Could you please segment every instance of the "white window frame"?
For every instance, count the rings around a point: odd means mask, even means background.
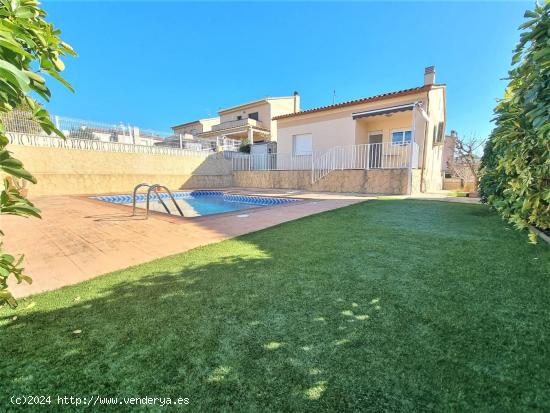
[[[406,145],[411,143],[413,139],[413,133],[412,129],[406,128],[402,128],[400,129],[394,129],[390,130],[390,142],[394,145]],[[401,142],[394,142],[393,139],[393,134],[395,133],[403,133]],[[410,131],[411,135],[411,139],[408,141],[405,140],[405,133]]]
[[[292,152],[293,156],[307,156],[312,154],[313,150],[313,137],[312,133],[300,133],[302,134],[298,134],[292,135]],[[296,150],[296,138],[298,137],[302,137],[305,136],[309,136],[311,144],[311,150],[308,152],[303,152],[297,153]]]

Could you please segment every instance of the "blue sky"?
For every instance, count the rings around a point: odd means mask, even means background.
[[[462,135],[486,136],[490,132],[492,112],[496,99],[502,97],[513,48],[519,37],[517,27],[523,20],[523,12],[532,6],[531,2],[482,3],[466,2],[447,3],[427,2],[385,3],[358,2],[350,3],[268,3],[102,2],[46,2],[44,6],[51,21],[63,31],[62,37],[76,49],[79,57],[66,59],[66,77],[77,91],[74,95],[51,81],[53,98],[48,107],[52,113],[92,120],[129,123],[145,128],[164,130],[175,124],[215,114],[218,109],[267,96],[291,95],[294,90],[300,91],[303,110],[332,103],[332,93],[336,89],[336,102],[422,85],[424,67],[435,64],[438,83],[447,83],[447,130],[456,129]]]

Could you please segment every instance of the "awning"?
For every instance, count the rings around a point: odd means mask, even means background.
[[[361,118],[376,116],[391,114],[401,112],[408,111],[412,111],[414,107],[414,103],[410,103],[412,104],[407,104],[379,109],[353,113],[352,116],[354,120]]]

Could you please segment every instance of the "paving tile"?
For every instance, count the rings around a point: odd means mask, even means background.
[[[4,247],[8,251],[19,254],[25,253],[25,272],[34,279],[31,285],[9,283],[14,295],[20,297],[77,283],[99,275],[188,250],[313,214],[338,208],[365,200],[365,196],[311,193],[301,191],[271,190],[238,191],[240,192],[276,196],[290,196],[316,200],[287,205],[261,208],[247,211],[248,218],[237,218],[242,212],[187,219],[157,214],[151,214],[148,220],[143,217],[131,217],[131,208],[74,196],[56,196],[35,198],[33,202],[42,210],[42,220],[8,216],[2,217],[2,228],[6,234]]]

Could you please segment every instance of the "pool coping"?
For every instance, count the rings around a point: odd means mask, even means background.
[[[157,211],[153,210],[149,210],[149,217],[153,216],[173,223],[191,221],[189,220],[200,222],[212,217],[219,216],[235,216],[247,214],[245,211],[251,211],[276,209],[293,205],[297,205],[312,201],[314,200],[292,196],[279,195],[275,196],[257,195],[250,195],[250,193],[232,190],[214,189],[185,189],[171,190],[171,192],[181,192],[210,191],[223,192],[224,194],[253,196],[261,198],[286,198],[295,200],[295,202],[290,202],[282,204],[272,205],[261,205],[241,210],[222,212],[205,215],[201,215],[192,217],[180,216]],[[117,192],[111,193],[94,194],[78,195],[74,195],[75,198],[95,203],[99,203],[117,208],[122,211],[132,211],[132,205],[117,203],[97,199],[94,197],[116,195],[133,195]],[[147,220],[145,213],[133,215],[136,217],[142,217]],[[139,209],[145,212],[145,209]]]

